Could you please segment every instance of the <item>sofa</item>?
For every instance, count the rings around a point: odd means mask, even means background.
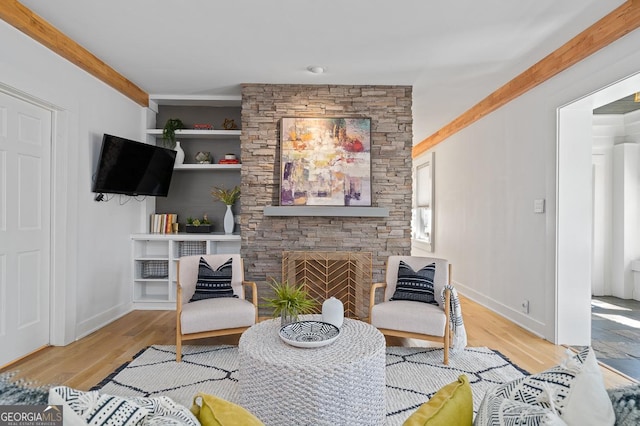
[[[405,426],[490,426],[497,425],[575,426],[625,426],[640,425],[640,384],[609,390],[605,388],[601,372],[594,353],[589,346],[577,353],[569,355],[562,363],[547,370],[498,385],[486,393],[478,410],[474,416],[471,389],[467,376],[461,375],[456,381],[446,385],[415,411],[405,422]],[[194,403],[190,410],[165,397],[149,398],[127,398],[101,394],[97,391],[84,392],[62,386],[49,389],[49,404],[63,405],[65,425],[119,425],[140,424],[233,426],[237,425],[254,426],[262,425],[259,419],[239,406],[211,395],[199,394],[194,397]]]
[[[623,426],[640,425],[640,385],[632,385],[624,388],[607,390],[604,385],[602,375],[594,353],[589,346],[577,353],[569,356],[560,364],[540,373],[530,375],[513,381],[498,385],[486,393],[474,418],[471,397],[471,390],[466,377],[462,375],[457,381],[444,387],[422,406],[404,423],[408,426],[427,425],[467,426],[520,425],[553,426]]]

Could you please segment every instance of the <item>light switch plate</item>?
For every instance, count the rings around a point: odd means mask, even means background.
[[[545,199],[538,199],[534,200],[534,213],[544,213],[545,211]]]

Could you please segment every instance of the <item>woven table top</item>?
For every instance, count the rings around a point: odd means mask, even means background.
[[[385,339],[377,329],[367,323],[345,318],[339,337],[333,342],[325,346],[314,348],[300,348],[288,345],[279,337],[280,319],[269,320],[256,324],[242,334],[239,344],[239,403],[253,413],[268,426],[292,426],[383,425],[385,416]],[[321,320],[321,315],[301,316],[300,320]]]
[[[289,345],[279,337],[280,319],[266,320],[253,326],[242,334],[239,343],[239,352],[245,352],[247,356],[259,359],[263,362],[273,365],[282,365],[290,369],[298,367],[303,370],[311,368],[325,368],[336,369],[342,364],[358,363],[372,356],[378,356],[385,348],[385,338],[376,328],[365,322],[345,318],[340,335],[335,341],[326,346],[315,348],[300,348]],[[299,320],[321,320],[321,315],[302,315]]]

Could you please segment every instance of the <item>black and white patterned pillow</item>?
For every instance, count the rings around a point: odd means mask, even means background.
[[[568,424],[578,424],[582,426],[596,426],[613,425],[615,420],[613,411],[595,355],[590,347],[586,347],[578,353],[569,357],[561,364],[545,371],[497,386],[494,390],[495,395],[501,397],[550,409],[555,412]]]
[[[64,386],[51,388],[49,402],[54,404],[63,401],[62,405],[67,406],[88,425],[119,426],[139,425],[149,414],[148,410],[124,398],[105,394],[100,394],[96,391],[85,392]],[[51,391],[57,395],[57,399],[52,400],[51,395]],[[68,420],[65,417],[65,425]]]
[[[489,390],[485,395],[474,421],[473,426],[566,426],[566,423],[556,414],[552,410],[535,405],[527,404],[523,402],[511,400],[495,395]]]
[[[234,297],[239,297],[233,294],[233,289],[231,285],[232,273],[232,258],[230,258],[224,263],[214,270],[206,261],[202,256],[199,262],[199,269],[195,292],[189,302],[193,302],[211,298]]]
[[[564,402],[569,394],[572,385],[579,373],[589,353],[589,347],[573,356],[573,366],[568,368],[560,364],[540,373],[524,377],[511,382],[506,383],[495,388],[494,393],[498,396],[530,404],[535,404],[547,408],[553,406],[561,416],[565,406]],[[551,393],[552,398],[549,397]]]
[[[148,414],[147,410],[120,397],[108,395],[99,395],[96,406],[84,413],[84,417],[89,425],[113,426],[120,425],[135,425],[142,421]]]
[[[97,391],[91,391],[87,392],[78,390],[65,386],[50,388],[49,399],[49,404],[63,405],[65,424],[81,424],[115,426],[144,425],[186,426],[198,426],[199,422],[188,408],[176,403],[167,396],[153,397],[121,397],[105,394],[101,394]]]
[[[157,397],[135,397],[128,399],[132,402],[147,410],[149,414],[146,418],[144,424],[170,426],[199,426],[200,423],[189,409],[175,402],[171,398],[164,396]]]
[[[405,300],[414,301],[438,305],[438,303],[435,299],[434,294],[434,279],[436,266],[435,263],[430,264],[415,272],[409,265],[400,260],[398,272],[396,287],[393,295],[390,300]]]

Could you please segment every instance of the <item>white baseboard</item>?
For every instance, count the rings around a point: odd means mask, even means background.
[[[544,336],[545,324],[495,300],[464,285],[454,281],[454,285],[457,291],[467,298],[479,304],[521,327],[537,336],[547,340],[552,341]]]
[[[76,330],[76,341],[100,329],[114,321],[129,313],[134,309],[131,303],[121,304],[113,307],[88,319],[78,323]]]

